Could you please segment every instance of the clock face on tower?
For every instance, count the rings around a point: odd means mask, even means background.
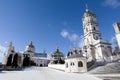
[[[93,38],[96,40],[98,40],[98,36],[94,34],[93,33]]]

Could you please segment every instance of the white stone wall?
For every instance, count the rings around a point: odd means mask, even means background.
[[[32,57],[32,60],[37,64],[35,65],[39,66],[43,67],[48,65],[48,63],[49,59],[40,57]],[[43,66],[41,66],[41,65],[42,65]]]
[[[71,59],[66,59],[65,62],[65,72],[87,72],[87,62],[85,58],[73,58]],[[82,67],[78,67],[78,63],[80,60],[83,64],[83,66]],[[73,64],[74,62],[74,66]],[[68,67],[67,65],[68,63]],[[71,66],[71,64],[72,64],[72,65]]]
[[[49,69],[50,68],[53,68],[59,70],[65,71],[65,64],[48,64]]]

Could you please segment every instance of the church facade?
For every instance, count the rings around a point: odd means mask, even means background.
[[[23,53],[17,52],[14,50],[14,47],[11,41],[10,44],[11,45],[9,45],[7,50],[5,54],[4,53],[4,58],[2,63],[5,67],[10,68],[18,68],[30,66],[32,65],[33,66],[39,66],[43,67],[48,65],[49,61],[49,59],[47,59],[47,52],[46,54],[45,49],[43,53],[36,53],[35,51],[35,47],[32,42],[32,40],[26,47],[24,52]]]
[[[12,42],[10,42],[10,45],[9,45],[7,50],[5,54],[4,53],[4,57],[2,63],[4,66],[13,67],[21,67],[22,59],[23,58],[21,53],[19,52],[15,52],[14,47],[12,44]]]

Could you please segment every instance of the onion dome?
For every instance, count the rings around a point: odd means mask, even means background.
[[[82,51],[82,49],[80,48],[78,48],[78,55],[79,53],[82,57],[83,56]]]
[[[81,53],[82,52],[81,48],[78,48],[78,52]]]
[[[28,46],[32,48],[34,48],[34,46],[31,40]]]
[[[30,52],[34,53],[35,52],[35,48],[32,41],[29,41],[31,42],[27,45],[29,46],[26,46],[25,51],[26,52]]]
[[[70,50],[70,54],[73,55],[71,48]]]
[[[76,47],[74,47],[73,51],[70,49],[67,55],[67,58],[76,58],[83,57],[82,52],[82,51],[79,47],[77,51]]]
[[[77,51],[76,47],[74,47],[73,52],[74,54],[78,54]]]
[[[67,57],[73,55],[71,48],[68,52]]]
[[[64,57],[64,54],[63,53],[59,51],[59,47],[57,45],[56,50],[56,51],[52,53],[51,52],[51,57]]]

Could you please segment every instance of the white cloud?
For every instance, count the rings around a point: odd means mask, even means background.
[[[79,37],[77,34],[73,33],[74,34],[69,35],[69,37],[68,37],[70,41],[76,42]]]
[[[61,35],[61,36],[65,38],[69,36],[69,32],[65,30],[62,30]]]
[[[105,1],[101,4],[106,7],[108,6],[109,7],[116,8],[120,6],[120,0],[103,0]]]
[[[74,44],[75,41],[76,45],[78,42],[78,47],[82,47],[83,45],[84,40],[83,42],[83,36],[82,35],[80,36],[75,33],[71,33],[64,29],[63,31],[62,29],[61,36],[64,38],[70,39],[68,40]]]
[[[5,47],[1,45],[0,46],[0,61],[1,63],[4,56],[5,50],[6,52],[6,47]]]
[[[75,41],[74,42],[80,37],[78,35],[74,33],[72,34],[70,34],[67,30],[63,29],[65,30],[62,30],[61,35],[63,38],[67,38],[71,41]]]

